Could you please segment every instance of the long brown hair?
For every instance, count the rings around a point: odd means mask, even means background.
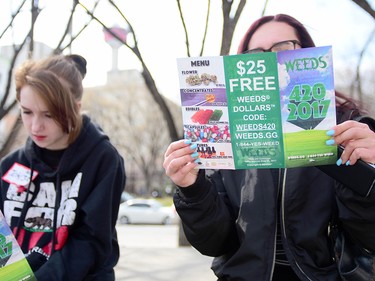
[[[80,107],[79,103],[81,100],[83,92],[82,80],[86,72],[86,61],[82,57],[75,55],[71,56],[56,55],[40,61],[28,61],[19,67],[15,73],[16,91],[16,97],[19,102],[21,88],[28,84],[40,97],[46,105],[52,117],[65,133],[69,134],[68,143],[71,144],[78,136],[82,127],[82,117],[80,113]]]

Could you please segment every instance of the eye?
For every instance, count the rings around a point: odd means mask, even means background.
[[[251,53],[249,54],[256,53],[260,53],[265,51],[261,48],[256,48],[254,49],[248,50],[242,53],[246,54],[244,53]]]
[[[30,110],[23,109],[22,112],[23,115],[28,115],[32,113]]]

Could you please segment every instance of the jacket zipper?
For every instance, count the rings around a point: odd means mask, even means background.
[[[285,196],[286,180],[287,168],[285,168],[283,177],[282,188],[281,208],[281,220],[282,228],[281,226],[282,232],[282,234],[286,242],[287,240],[288,242],[285,228],[285,215],[284,217],[285,211]],[[308,280],[312,281],[302,269],[299,265],[296,259],[293,257],[295,265],[297,266],[299,270],[307,279]]]

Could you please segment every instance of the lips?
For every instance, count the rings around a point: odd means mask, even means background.
[[[37,141],[42,141],[46,139],[46,136],[34,135],[34,139]]]

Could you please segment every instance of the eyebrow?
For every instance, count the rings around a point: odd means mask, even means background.
[[[30,110],[30,109],[22,105],[19,106],[23,109],[25,109]]]
[[[34,111],[30,109],[29,108],[22,105],[19,106],[24,110],[25,110]],[[44,113],[48,113],[51,111],[47,110],[45,110],[40,112]]]

